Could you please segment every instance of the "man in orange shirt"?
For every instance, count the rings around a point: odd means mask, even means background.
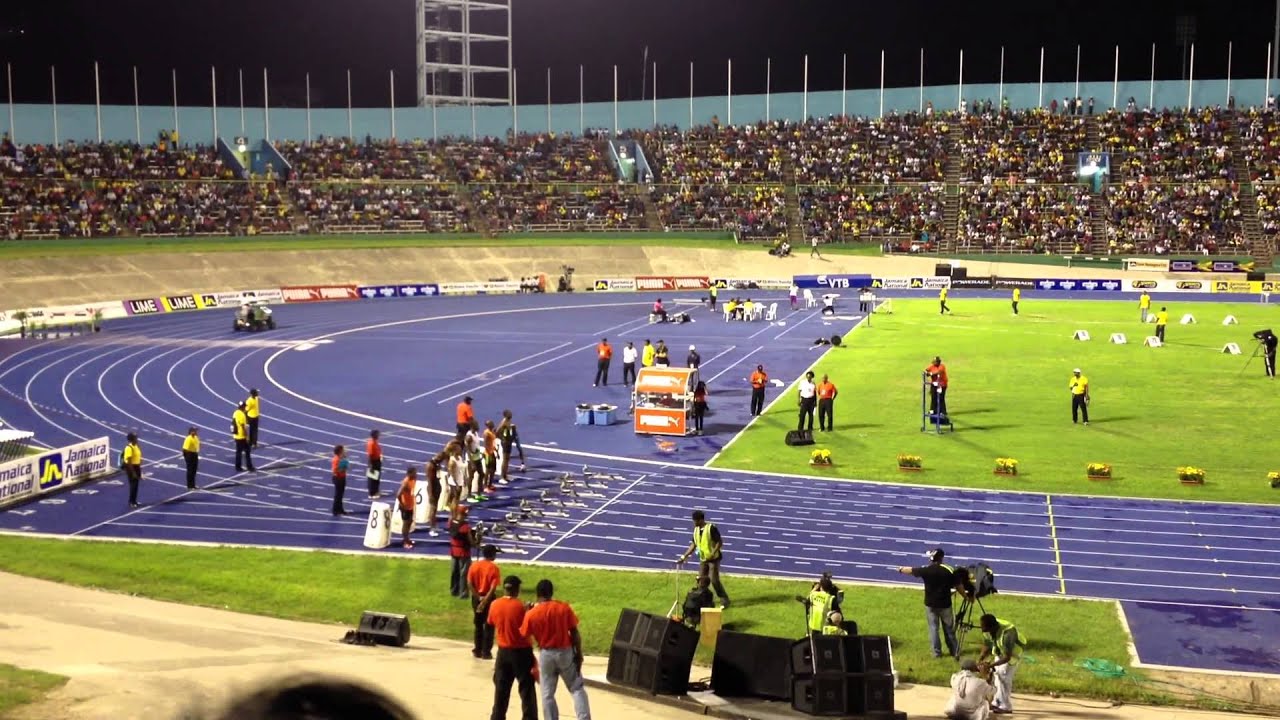
[[[379,441],[380,431],[374,428],[370,433],[370,437],[366,444],[367,466],[366,476],[368,487],[368,496],[371,501],[380,497],[380,480],[382,468],[382,451]]]
[[[410,466],[407,470],[406,476],[401,483],[397,496],[399,510],[402,522],[402,547],[407,549],[415,546],[410,537],[416,504],[416,488],[417,474],[415,466]]]
[[[825,431],[834,431],[833,410],[833,404],[838,392],[836,386],[830,382],[828,376],[824,374],[822,380],[817,387],[818,411],[820,430]]]
[[[762,365],[758,365],[755,372],[751,376],[750,380],[752,389],[750,412],[751,416],[757,416],[763,413],[765,394],[765,390],[768,380],[768,376],[765,372]]]
[[[472,404],[473,400],[471,396],[467,396],[457,405],[456,412],[456,439],[461,445],[467,432],[471,429],[471,425],[474,420],[474,414]]]
[[[603,383],[607,387],[608,371],[612,355],[612,349],[606,338],[602,338],[596,349],[598,358],[596,375],[593,384],[593,388]]]
[[[473,611],[474,639],[473,656],[482,659],[492,659],[492,648],[494,640],[494,628],[488,621],[490,604],[495,598],[501,579],[500,570],[494,561],[498,550],[494,545],[488,544],[482,547],[482,559],[471,565],[467,573],[467,579]]]
[[[505,595],[491,602],[487,621],[495,630],[498,651],[494,671],[494,702],[489,720],[506,720],[510,698],[512,682],[517,682],[522,707],[521,720],[537,720],[537,705],[535,684],[533,675],[534,657],[530,640],[521,631],[521,626],[526,615],[526,607],[520,600],[521,579],[515,575],[506,577],[503,583]]]
[[[932,363],[925,369],[926,381],[930,386],[931,407],[930,414],[945,416],[947,412],[946,407],[946,395],[948,384],[948,377],[946,368],[939,356],[935,356]]]
[[[520,629],[522,634],[536,641],[540,649],[539,660],[540,683],[545,720],[559,720],[559,714],[555,694],[559,678],[563,679],[572,696],[577,720],[590,720],[590,710],[581,672],[583,656],[576,614],[568,604],[553,599],[553,583],[543,578],[536,586],[537,603],[526,614]]]

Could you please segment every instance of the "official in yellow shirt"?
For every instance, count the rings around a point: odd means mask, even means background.
[[[1012,292],[1012,309],[1015,316],[1019,314],[1018,306],[1021,298],[1021,292],[1020,288],[1014,288]]]
[[[947,304],[948,288],[942,287],[939,292],[940,308],[940,314],[944,314],[952,311]]]
[[[241,402],[233,414],[232,422],[234,439],[236,448],[235,459],[235,472],[243,472],[246,468],[250,473],[255,471],[252,461],[250,445],[248,439],[248,420],[246,410],[246,404]]]
[[[197,489],[196,482],[199,461],[200,441],[197,428],[193,426],[188,428],[188,434],[184,439],[182,446],[182,452],[186,467],[186,479],[187,489],[192,490]]]
[[[125,446],[122,455],[122,465],[128,481],[129,489],[129,508],[136,508],[140,506],[137,501],[139,485],[141,478],[142,452],[138,443],[138,439],[135,433],[128,433]]]
[[[1168,322],[1168,313],[1166,307],[1162,307],[1156,316],[1156,336],[1160,339],[1161,343],[1165,343],[1165,333]]]
[[[1087,377],[1083,376],[1080,368],[1075,368],[1069,382],[1069,390],[1072,401],[1072,420],[1075,425],[1081,415],[1085,425],[1089,425],[1088,411],[1089,397],[1089,381]]]
[[[257,448],[258,444],[258,430],[260,410],[259,391],[255,388],[250,390],[249,396],[245,401],[247,420],[248,418],[248,441],[251,448]]]
[[[1144,290],[1140,297],[1139,302],[1140,314],[1141,322],[1145,323],[1146,322],[1151,303],[1150,295]]]
[[[648,339],[646,339],[642,352],[642,357],[641,359],[643,367],[652,367],[655,361],[656,350]]]

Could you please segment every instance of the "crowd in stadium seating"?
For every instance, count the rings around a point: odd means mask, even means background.
[[[1137,180],[1146,177],[1168,181],[1187,182],[1217,179],[1235,179],[1231,151],[1231,137],[1235,131],[1234,115],[1219,109],[1206,108],[1190,112],[1171,110],[1156,112],[1108,112],[1099,118],[1099,136],[1113,154],[1111,161],[1113,180]]]
[[[944,187],[940,182],[914,185],[849,187],[825,186],[802,186],[799,190],[800,212],[806,238],[818,237],[822,242],[861,242],[928,243],[940,236],[944,212]]]
[[[1147,254],[1167,254],[1179,250],[1213,254],[1238,252],[1247,248],[1237,186],[1223,181],[1176,184],[1159,184],[1130,181],[1108,187],[1105,197],[1108,209],[1108,245],[1113,238],[1122,252],[1137,252]]]
[[[1074,182],[1076,156],[1086,145],[1086,129],[1084,118],[1077,115],[1061,115],[1035,110],[982,115],[968,115],[958,119],[962,134],[956,149],[961,161],[961,176],[964,181],[989,183],[995,180],[1033,180],[1052,183]]]
[[[1061,250],[1090,246],[1093,221],[1107,232],[1096,240],[1120,252],[1236,252],[1247,245],[1237,166],[1247,166],[1251,180],[1280,181],[1280,115],[1273,111],[1217,109],[1143,111],[1135,107],[1098,114],[992,110],[980,104],[975,113],[891,113],[882,119],[845,118],[723,126],[717,122],[688,131],[670,127],[625,133],[641,145],[655,176],[642,186],[618,183],[605,136],[536,134],[445,142],[330,139],[276,144],[292,167],[288,177],[246,180],[214,148],[177,144],[166,134],[151,143],[80,143],[19,146],[0,138],[0,237],[84,237],[126,234],[246,234],[304,232],[457,232],[572,229],[734,230],[747,240],[784,238],[797,217],[799,234],[822,241],[874,241],[920,248],[943,237],[947,203],[941,182],[948,167],[958,172],[956,243],[974,250]],[[1090,127],[1096,127],[1099,146],[1112,151],[1112,182],[1091,218],[1089,189],[1074,182],[1075,153],[1087,149]],[[1264,234],[1280,236],[1280,189],[1259,184],[1256,203]],[[797,190],[789,210],[789,185]]]
[[[1077,247],[1089,247],[1092,239],[1088,228],[1089,202],[1087,189],[1080,185],[1023,185],[985,184],[963,188],[961,192],[957,244],[966,251],[977,252],[994,251],[1071,252]]]

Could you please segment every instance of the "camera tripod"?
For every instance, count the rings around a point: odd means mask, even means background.
[[[1251,364],[1253,360],[1265,351],[1266,343],[1264,339],[1257,339],[1253,353],[1250,356],[1241,370],[1237,377],[1242,377],[1245,372]]]
[[[973,609],[975,605],[981,610],[980,616],[987,613],[980,599],[975,596],[964,596],[960,605],[955,614],[955,631],[958,651],[962,651],[967,632],[980,627],[972,622]]]

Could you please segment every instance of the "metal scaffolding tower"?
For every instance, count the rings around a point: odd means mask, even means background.
[[[512,101],[512,33],[511,0],[415,0],[417,39],[417,97],[419,106],[442,105],[509,105]]]

